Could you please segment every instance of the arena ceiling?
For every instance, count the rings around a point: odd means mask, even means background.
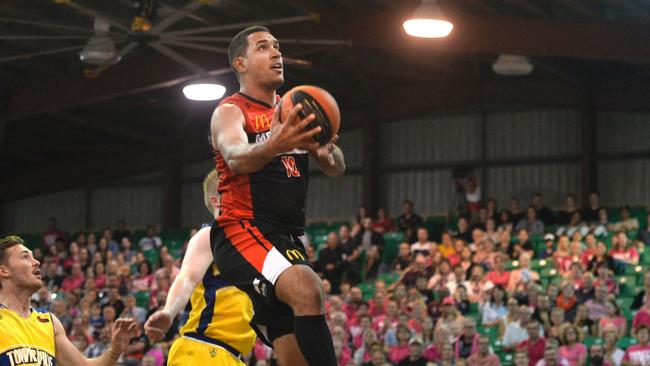
[[[109,0],[4,0],[0,10],[0,138],[0,201],[69,188],[90,186],[127,176],[163,169],[172,161],[187,163],[206,159],[211,155],[206,140],[209,118],[215,103],[187,101],[180,90],[200,69],[213,73],[233,92],[238,87],[221,49],[227,46],[226,40],[248,23],[276,22],[268,26],[281,42],[283,55],[294,60],[286,63],[286,87],[307,83],[319,85],[333,92],[343,111],[343,129],[371,128],[379,121],[404,119],[440,110],[502,106],[543,106],[637,110],[650,110],[650,2],[643,0],[439,0],[440,6],[456,26],[450,36],[441,40],[418,40],[405,35],[400,24],[417,8],[420,0]],[[119,50],[128,50],[119,62],[94,76],[79,58],[79,51],[93,34],[93,20],[98,15],[110,20],[110,35]],[[513,78],[494,75],[490,66],[501,52],[528,55],[536,68],[530,76]],[[152,4],[149,17],[152,27],[147,33],[129,31],[139,5]],[[212,32],[183,32],[191,29],[220,26]]]

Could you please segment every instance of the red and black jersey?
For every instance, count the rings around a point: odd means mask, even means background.
[[[305,205],[308,183],[308,153],[303,150],[294,150],[277,156],[260,170],[250,174],[233,174],[225,162],[219,151],[215,151],[216,168],[219,175],[219,187],[218,191],[221,196],[220,223],[229,219],[254,219],[264,221],[288,230],[301,230],[305,224]],[[258,143],[268,138],[270,134],[270,125],[275,107],[238,92],[221,101],[220,105],[228,103],[237,106],[243,113],[245,120],[245,130],[249,143]],[[280,99],[278,95],[276,104]]]

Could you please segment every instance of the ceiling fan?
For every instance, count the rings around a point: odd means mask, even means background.
[[[0,40],[18,41],[23,40],[88,40],[83,44],[5,57],[0,57],[0,63],[80,50],[79,58],[90,67],[85,73],[87,77],[96,77],[113,65],[118,63],[123,57],[140,45],[147,45],[194,73],[202,77],[225,73],[228,69],[212,70],[210,72],[170,47],[193,49],[227,55],[227,48],[213,45],[215,43],[228,43],[231,37],[213,36],[209,34],[238,29],[253,25],[277,25],[319,20],[319,16],[315,13],[297,16],[218,25],[211,25],[172,31],[167,31],[169,27],[186,17],[193,16],[193,12],[202,7],[220,0],[191,0],[182,8],[171,11],[157,23],[151,23],[150,18],[154,8],[154,0],[142,0],[138,2],[138,9],[129,28],[120,22],[72,0],[52,0],[54,3],[74,9],[80,13],[94,19],[93,29],[28,20],[0,17],[0,22],[20,24],[76,32],[69,35],[18,35],[0,36]],[[351,42],[347,40],[313,39],[280,39],[280,43],[328,46],[350,46]],[[310,67],[311,61],[288,57],[283,57],[284,64]],[[122,48],[117,48],[116,44],[125,44]]]

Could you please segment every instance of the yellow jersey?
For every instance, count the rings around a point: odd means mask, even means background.
[[[248,354],[254,346],[256,334],[250,325],[253,315],[253,305],[248,295],[223,279],[216,265],[212,264],[201,282],[194,290],[191,296],[190,303],[191,309],[187,323],[182,327],[180,334],[186,337],[218,345],[232,348],[243,355]]]
[[[24,318],[15,312],[0,304],[0,366],[56,366],[56,359],[54,329],[51,313],[41,313],[33,310],[29,317]]]

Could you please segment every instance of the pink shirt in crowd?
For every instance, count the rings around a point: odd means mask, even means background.
[[[396,364],[398,363],[405,358],[409,356],[409,348],[408,344],[405,345],[399,346],[392,346],[389,353],[388,358],[389,358],[391,362]]]
[[[639,344],[629,347],[624,356],[622,361],[627,361],[636,364],[644,366],[650,365],[650,344],[642,345]]]
[[[579,360],[583,358],[586,359],[587,353],[587,349],[585,345],[580,343],[578,343],[572,346],[565,345],[560,347],[559,352],[559,358],[567,361],[568,366],[575,366],[579,365]]]

